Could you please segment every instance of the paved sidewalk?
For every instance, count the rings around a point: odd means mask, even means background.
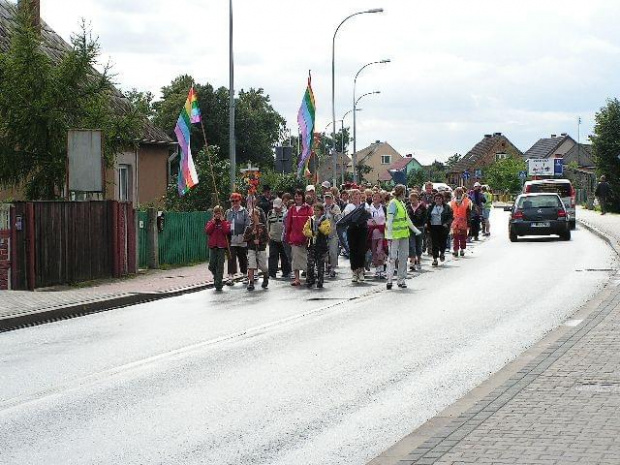
[[[118,307],[199,290],[212,286],[212,275],[205,264],[166,270],[143,270],[138,275],[125,279],[115,279],[99,281],[92,285],[83,284],[84,287],[75,286],[59,286],[32,291],[0,291],[0,330],[43,321]]]
[[[487,394],[475,401],[463,401],[469,408],[458,409],[450,407],[393,448],[371,462],[375,464],[425,465],[504,464],[620,464],[620,328],[620,273],[617,273],[591,306],[574,315],[573,325],[560,328],[513,363],[521,368],[499,383],[492,378],[479,389]],[[616,248],[620,242],[620,215],[603,215],[580,209],[576,215],[581,224],[603,236]],[[408,453],[402,449],[405,443],[419,445]]]

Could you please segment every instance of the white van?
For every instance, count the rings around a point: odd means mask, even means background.
[[[536,193],[549,192],[558,194],[565,206],[570,217],[569,221],[571,229],[575,229],[576,221],[576,192],[570,180],[566,179],[542,179],[524,182],[523,193]]]

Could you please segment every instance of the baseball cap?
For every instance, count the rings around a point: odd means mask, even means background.
[[[305,192],[314,191],[315,191],[315,186],[313,185],[308,185],[305,190],[307,191]]]
[[[331,188],[331,183],[328,181],[323,181],[321,185],[322,188],[327,188],[327,189]]]
[[[481,184],[479,182],[475,182],[477,183],[474,183],[474,187],[481,187]]]
[[[331,192],[327,192],[322,195],[325,197],[333,198],[333,196]]]
[[[273,201],[273,207],[276,208],[281,208],[283,204],[283,202],[281,198],[275,198]]]

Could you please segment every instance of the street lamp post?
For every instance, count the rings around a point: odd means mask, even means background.
[[[234,71],[233,48],[233,5],[232,0],[229,0],[229,148],[230,170],[230,180],[231,192],[234,192],[235,188],[236,168],[236,157],[235,134],[235,112],[234,89]]]
[[[354,182],[357,182],[357,172],[355,168],[357,159],[356,152],[356,113],[357,112],[353,111],[353,151],[352,158]],[[357,79],[361,72],[367,67],[376,64],[383,64],[392,62],[390,59],[384,59],[384,60],[372,62],[368,63],[360,68],[356,74],[354,79],[353,94],[353,110],[356,106],[356,85]]]
[[[335,134],[336,129],[335,106],[335,42],[337,33],[341,26],[349,19],[355,16],[363,14],[379,13],[383,12],[383,8],[376,8],[363,11],[357,12],[345,18],[338,26],[335,31],[333,36],[332,51],[332,121],[333,143],[332,148],[334,153],[333,164],[333,177],[334,175],[333,183],[336,184],[336,175],[337,161],[336,157]]]
[[[357,183],[357,172],[356,167],[357,163],[356,148],[356,117],[355,117],[357,110],[357,104],[360,100],[366,96],[376,94],[380,94],[380,91],[369,92],[364,94],[358,98],[353,103],[353,133],[354,151],[352,155],[352,164],[353,170],[354,182]]]

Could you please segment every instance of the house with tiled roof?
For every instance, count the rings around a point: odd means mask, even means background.
[[[137,141],[137,149],[129,148],[117,156],[113,166],[106,169],[105,175],[106,183],[105,191],[103,195],[105,199],[131,201],[135,205],[160,202],[165,195],[169,178],[168,167],[168,158],[177,145],[164,131],[154,126],[148,119],[144,118],[141,133]],[[66,42],[39,17],[40,7],[40,0],[22,0],[30,5],[35,15],[34,19],[42,39],[41,49],[55,63],[60,62],[64,55],[71,49],[71,45]],[[5,52],[10,48],[11,34],[14,28],[19,6],[6,0],[0,0],[0,53]],[[110,105],[121,114],[132,110],[132,104],[118,89],[113,88],[110,95]],[[5,199],[20,200],[22,196],[18,185],[13,188],[0,192],[0,200]]]
[[[362,149],[356,152],[357,162],[357,167],[368,166],[370,169],[369,173],[363,174],[364,179],[369,182],[374,182],[379,180],[381,175],[394,163],[404,157],[398,152],[387,142],[382,142],[378,140],[377,141]],[[353,173],[352,162],[349,166],[349,172]]]
[[[423,169],[422,165],[420,164],[418,160],[414,158],[412,154],[407,154],[402,158],[398,160],[391,165],[379,175],[379,181],[385,182],[393,180],[392,179],[391,171],[403,171],[407,177],[411,172],[421,170]]]
[[[581,168],[594,170],[595,166],[594,157],[592,153],[592,144],[587,144],[577,143],[563,155],[563,164],[566,166],[573,163],[576,163],[577,167]]]
[[[574,147],[577,143],[573,138],[566,133],[562,133],[559,137],[552,133],[551,136],[547,138],[541,138],[523,154],[525,160],[532,159],[559,158],[563,158],[566,153]]]
[[[451,167],[447,173],[447,183],[454,185],[461,185],[462,183],[468,187],[477,181],[484,182],[484,173],[486,168],[497,161],[510,157],[523,157],[522,152],[504,135],[500,131],[493,134],[486,134],[480,142],[479,142],[456,163]],[[465,182],[463,179],[463,172],[469,173],[469,177]]]

